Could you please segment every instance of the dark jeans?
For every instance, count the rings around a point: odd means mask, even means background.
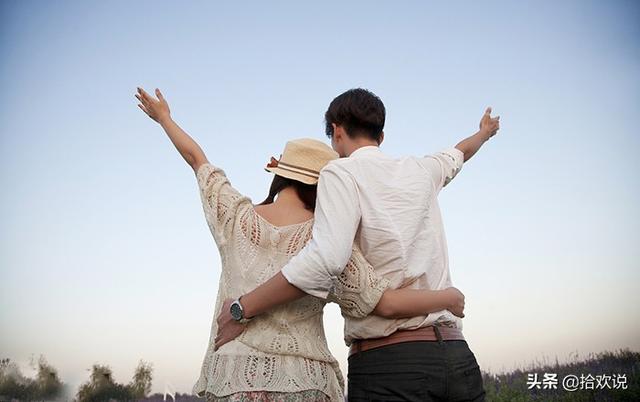
[[[353,354],[348,360],[348,402],[378,401],[485,401],[485,393],[479,366],[466,341],[462,340],[440,340],[438,341],[416,341],[394,344]]]

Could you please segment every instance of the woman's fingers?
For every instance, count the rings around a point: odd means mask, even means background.
[[[140,93],[145,100],[150,103],[152,101],[153,101],[152,97],[141,88],[139,86],[138,89]]]
[[[228,342],[228,340],[223,338],[216,338],[216,339],[214,342],[214,351],[215,351]]]
[[[140,97],[141,97],[146,100],[146,98],[144,96],[144,91],[141,89],[143,88],[137,87],[137,91]]]
[[[144,107],[147,114],[149,114],[149,110],[152,110],[153,106],[147,99],[137,94],[135,96],[141,103]]]
[[[144,105],[146,106],[148,103],[146,99],[145,99],[141,96],[137,94],[135,95],[138,100]]]
[[[150,98],[149,95],[140,88],[138,88],[139,90],[139,94],[135,94],[134,96],[141,102],[141,105],[138,105],[146,114],[153,118],[151,112],[155,110],[155,106],[153,102],[155,101],[151,100],[150,102]]]
[[[134,95],[139,102],[138,107],[142,110],[154,121],[159,122],[159,117],[163,112],[164,108],[168,112],[167,107],[162,105],[161,102],[153,98],[148,94],[141,87],[137,87],[137,93]],[[156,89],[156,93],[158,93],[161,97],[161,95],[158,89]]]
[[[138,105],[147,115],[149,117],[153,120],[156,121],[158,121],[156,117],[149,112],[143,105],[139,104]]]

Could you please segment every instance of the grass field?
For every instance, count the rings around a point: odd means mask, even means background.
[[[488,401],[504,402],[535,401],[564,401],[568,402],[581,401],[640,401],[640,353],[625,349],[614,352],[602,352],[561,364],[532,364],[529,368],[516,370],[508,373],[498,374],[483,373],[484,383]]]

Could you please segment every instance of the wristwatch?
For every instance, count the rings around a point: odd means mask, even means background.
[[[245,318],[244,315],[244,311],[241,304],[240,305],[240,300],[242,297],[241,295],[240,297],[231,303],[230,308],[230,313],[233,319],[241,324],[246,324],[252,319],[250,318]]]

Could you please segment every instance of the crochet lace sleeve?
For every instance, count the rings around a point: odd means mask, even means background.
[[[389,281],[376,273],[373,268],[364,257],[359,248],[354,245],[351,257],[342,273],[338,276],[334,278],[333,287],[326,301],[337,303],[341,309],[342,315],[355,318],[361,318],[370,314],[375,308],[383,294],[389,285]]]
[[[252,207],[251,200],[237,191],[231,184],[223,170],[207,162],[198,167],[196,174],[201,199],[206,220],[211,232],[218,244],[223,243],[229,235],[232,230],[235,220],[240,208],[247,207]]]

